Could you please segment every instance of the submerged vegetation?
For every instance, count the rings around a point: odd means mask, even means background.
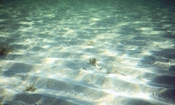
[[[90,64],[96,66],[97,64],[97,59],[95,58],[90,58],[89,61]]]
[[[12,51],[8,46],[8,45],[4,46],[0,46],[0,56],[7,54],[10,52],[12,52]]]
[[[32,83],[34,84],[28,86],[27,84],[26,87],[24,90],[25,91],[23,92],[28,91],[34,92],[36,89],[37,88],[33,85],[36,83]]]
[[[87,43],[88,46],[95,46],[95,42],[93,41],[89,41],[91,42]]]

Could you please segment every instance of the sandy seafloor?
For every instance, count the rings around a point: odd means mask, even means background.
[[[150,2],[141,0],[74,0],[6,0],[0,7],[0,39],[1,53],[3,46],[7,46],[9,53],[0,55],[0,105],[175,105],[175,16],[174,12],[175,8],[161,2],[154,0]],[[90,64],[89,60],[94,58],[97,60],[95,65]],[[25,91],[27,87],[32,87],[33,90]]]

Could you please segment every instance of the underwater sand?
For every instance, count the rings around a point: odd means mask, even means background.
[[[161,7],[159,4],[146,2],[131,2],[129,3],[125,0],[116,0],[114,3],[113,0],[106,1],[91,1],[87,2],[78,0],[74,2],[68,0],[56,2],[52,0],[48,2],[45,0],[41,1],[37,0],[21,2],[17,0],[13,2],[6,3],[0,6],[0,47],[7,46],[8,53],[0,56],[0,104],[5,105],[174,105],[175,101],[175,16],[169,7]],[[93,58],[97,61],[92,62]]]

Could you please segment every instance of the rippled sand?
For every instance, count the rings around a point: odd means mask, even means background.
[[[46,0],[40,1],[23,1],[18,0],[11,2],[6,2],[0,6],[0,94],[0,104],[5,105],[174,105],[175,101],[175,25],[174,15],[171,7],[163,7],[159,4],[139,1],[128,2],[125,0],[116,0],[114,3],[113,0],[106,1],[89,1],[81,0],[70,1],[68,0],[56,2],[52,0],[48,2]],[[3,48],[6,48],[7,52],[3,52]],[[90,62],[93,58],[97,61]]]

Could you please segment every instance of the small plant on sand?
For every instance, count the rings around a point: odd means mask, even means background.
[[[10,52],[12,52],[11,49],[8,48],[8,45],[4,46],[0,46],[0,56],[7,54]]]
[[[90,58],[89,61],[90,64],[96,66],[97,64],[97,59],[95,58]]]
[[[91,41],[86,45],[91,46],[95,46],[95,42],[93,41]]]
[[[37,88],[33,85],[36,83],[32,83],[34,84],[28,86],[27,84],[26,87],[24,90],[25,91],[23,92],[28,91],[34,92],[36,89]]]

